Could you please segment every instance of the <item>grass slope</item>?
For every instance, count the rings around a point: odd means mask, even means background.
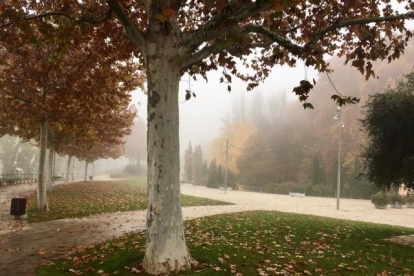
[[[414,234],[414,229],[382,225],[287,213],[263,211],[255,211],[225,215],[220,215],[198,219],[186,222],[186,235],[191,254],[200,264],[192,270],[178,275],[234,275],[239,276],[260,275],[414,275],[414,250],[409,247],[388,242],[383,240],[395,235]],[[145,233],[136,233],[105,243],[99,244],[88,249],[81,248],[78,252],[51,265],[37,268],[36,275],[40,276],[83,275],[144,275],[138,261],[143,258]]]
[[[147,208],[146,179],[136,179],[123,181],[87,182],[74,183],[67,185],[58,185],[54,187],[48,193],[48,198],[50,209],[47,213],[37,212],[36,194],[29,196],[28,215],[28,221],[31,223],[48,221],[66,218],[79,218],[97,214],[108,213],[122,211],[144,210]],[[182,206],[226,205],[230,203],[223,202],[209,199],[182,195]]]

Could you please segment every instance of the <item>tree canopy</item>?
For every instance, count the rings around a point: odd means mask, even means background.
[[[412,112],[414,105],[414,73],[410,73],[403,79],[399,79],[395,87],[387,89],[384,93],[372,95],[367,102],[365,118],[361,121],[368,137],[368,144],[363,152],[364,164],[364,175],[366,179],[381,188],[386,189],[393,187],[397,188],[402,184],[409,188],[414,188],[414,146],[413,142],[414,136],[414,113]]]

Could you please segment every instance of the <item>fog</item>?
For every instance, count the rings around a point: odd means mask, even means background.
[[[191,80],[191,91],[195,93],[196,97],[192,97],[189,101],[185,101],[185,92],[189,88],[188,75],[183,76],[180,85],[180,151],[182,155],[190,140],[193,144],[201,144],[209,159],[209,147],[211,140],[217,137],[219,132],[222,127],[222,120],[227,114],[231,112],[231,101],[238,97],[244,96],[247,102],[250,101],[254,94],[259,92],[265,95],[275,93],[286,92],[289,101],[294,101],[297,97],[290,91],[302,81],[307,76],[309,80],[316,77],[317,72],[310,68],[305,73],[305,67],[303,63],[299,62],[296,68],[291,68],[287,66],[276,66],[267,79],[251,92],[246,90],[247,84],[233,77],[232,92],[227,92],[227,84],[220,83],[221,71],[210,72],[208,75],[208,82],[199,77],[197,81]],[[147,96],[141,91],[136,91],[133,95],[133,103],[138,105],[138,116],[146,121],[147,116],[146,111]]]

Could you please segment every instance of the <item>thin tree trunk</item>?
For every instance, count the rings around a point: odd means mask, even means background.
[[[47,140],[47,121],[43,119],[40,123],[40,152],[39,157],[38,180],[38,189],[37,193],[38,205],[38,209],[43,212],[48,211],[47,197],[45,181],[45,168],[46,162]]]
[[[88,163],[89,162],[85,161],[85,168],[84,177],[84,181],[87,181],[88,167]]]
[[[52,186],[53,178],[53,168],[54,150],[54,145],[50,143],[48,152],[47,169],[47,178],[46,185],[48,191]]]
[[[148,168],[149,202],[147,214],[146,251],[143,266],[146,272],[155,275],[161,275],[173,273],[191,268],[192,259],[187,248],[184,234],[179,179],[180,168],[179,147],[179,118],[178,95],[180,72],[179,66],[171,62],[171,58],[163,56],[166,49],[173,47],[167,39],[152,49],[158,52],[153,56],[148,57],[147,73],[148,83],[148,137],[147,141],[148,149]]]
[[[74,182],[75,178],[75,158],[73,158],[72,173],[72,182]]]
[[[70,167],[72,156],[68,156],[68,160],[66,170],[66,175],[65,184],[68,184],[69,180]]]

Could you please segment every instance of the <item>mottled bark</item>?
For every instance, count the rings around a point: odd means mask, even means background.
[[[69,181],[70,167],[72,156],[68,156],[68,160],[66,170],[66,175],[65,182],[67,185]]]
[[[40,152],[39,156],[38,179],[38,189],[37,193],[38,205],[38,209],[41,211],[48,211],[47,195],[46,191],[45,174],[46,161],[47,141],[47,121],[43,119],[40,123]]]
[[[174,39],[165,38],[157,40],[158,44],[148,47],[154,52],[147,54],[148,102],[148,137],[147,141],[148,155],[148,168],[149,202],[147,214],[146,251],[143,266],[148,273],[155,275],[163,275],[185,270],[190,268],[192,259],[187,248],[184,234],[181,204],[179,178],[180,163],[179,154],[179,118],[178,95],[180,72],[179,66],[172,60],[176,56]]]

